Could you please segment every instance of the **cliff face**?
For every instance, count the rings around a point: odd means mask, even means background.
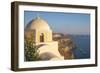
[[[58,49],[61,55],[64,56],[64,59],[73,59],[74,57],[72,49],[75,47],[73,40],[70,38],[70,36],[60,33],[53,33],[53,39],[54,41],[58,41]]]

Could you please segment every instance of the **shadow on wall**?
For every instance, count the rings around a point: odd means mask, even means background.
[[[50,60],[54,58],[59,59],[57,56],[49,52],[45,52],[45,53],[40,54],[40,59],[43,60]]]

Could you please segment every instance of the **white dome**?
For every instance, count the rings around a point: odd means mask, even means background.
[[[37,18],[29,22],[29,24],[27,24],[26,29],[27,31],[27,29],[30,30],[35,30],[33,29],[38,30],[50,30],[50,28],[47,22],[41,18],[39,17],[37,17]]]

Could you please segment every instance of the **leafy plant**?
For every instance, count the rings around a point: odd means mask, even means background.
[[[34,43],[33,39],[33,35],[31,35],[31,38],[25,38],[24,45],[24,47],[25,51],[24,49],[25,57],[25,61],[35,61],[39,60],[39,52],[38,48]]]

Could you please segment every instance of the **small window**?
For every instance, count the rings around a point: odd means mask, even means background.
[[[40,35],[40,42],[44,42],[44,34],[42,32]]]

